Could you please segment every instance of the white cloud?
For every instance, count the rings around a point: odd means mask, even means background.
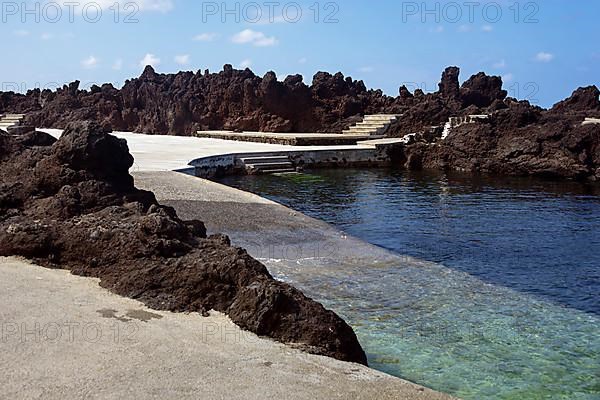
[[[505,60],[504,59],[500,60],[500,61],[493,64],[493,68],[496,69],[504,69],[506,66],[507,65]]]
[[[471,31],[471,27],[468,25],[464,25],[464,24],[459,26],[458,31],[462,33],[470,32]]]
[[[264,33],[255,31],[250,29],[246,29],[238,33],[232,37],[232,42],[239,44],[250,44],[257,47],[262,47],[273,46],[277,44],[278,40],[274,37],[267,37]]]
[[[92,56],[89,57],[81,61],[81,64],[83,68],[88,69],[95,69],[98,64],[98,59],[92,55]]]
[[[366,66],[359,68],[358,71],[364,73],[369,73],[374,72],[374,68],[370,66]]]
[[[26,30],[21,29],[19,30],[12,31],[15,36],[23,37],[31,35],[30,34],[30,32]]]
[[[539,62],[542,62],[547,63],[552,61],[555,57],[553,54],[545,52],[540,52],[535,56],[535,60]]]
[[[306,64],[307,62],[307,58],[305,57],[300,58],[298,61],[300,64]]]
[[[190,64],[190,55],[186,54],[187,55],[179,55],[175,56],[174,60],[175,62],[176,63],[181,66],[186,66]]]
[[[209,32],[200,34],[194,36],[193,40],[195,41],[206,42],[211,42],[218,38],[220,34]]]
[[[502,76],[502,78],[503,82],[508,83],[506,82],[510,82],[514,80],[514,75],[512,73],[508,73]]]
[[[142,68],[143,68],[149,65],[155,68],[160,65],[161,61],[159,57],[158,59],[154,54],[149,53],[144,56],[144,57],[139,63]]]
[[[122,69],[123,65],[123,60],[121,59],[117,59],[113,64],[112,69],[117,71]]]
[[[251,67],[253,63],[252,60],[248,59],[246,59],[241,62],[240,61],[239,67],[243,69]]]
[[[49,40],[53,38],[53,35],[49,33],[42,33],[40,37],[43,40]]]
[[[481,31],[488,32],[492,32],[494,28],[490,25],[484,25],[481,29],[483,30]]]

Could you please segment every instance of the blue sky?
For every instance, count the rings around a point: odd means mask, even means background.
[[[64,0],[26,0],[27,9],[20,2],[2,2],[2,23],[0,27],[4,48],[3,60],[0,64],[3,91],[37,87],[51,87],[78,79],[87,87],[92,83],[111,82],[120,87],[126,79],[138,76],[144,63],[152,63],[159,72],[206,69],[218,72],[226,62],[238,67],[249,66],[259,76],[272,69],[282,80],[287,74],[302,73],[309,84],[316,71],[342,72],[395,96],[400,85],[434,92],[442,70],[449,65],[461,66],[461,81],[480,71],[505,77],[505,87],[511,96],[526,98],[542,106],[549,106],[567,96],[577,87],[593,84],[600,85],[600,4],[597,0],[489,1],[370,1],[346,0],[342,2],[308,1],[205,2],[188,0],[138,0],[134,2],[110,0],[79,0],[79,6],[68,6]]]

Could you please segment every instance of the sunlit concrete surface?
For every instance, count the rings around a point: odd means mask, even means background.
[[[132,168],[132,172],[149,171],[166,171],[183,170],[189,168],[189,163],[196,159],[213,156],[240,153],[246,153],[315,150],[347,150],[373,147],[366,145],[332,146],[293,146],[259,143],[231,141],[218,139],[157,135],[150,135],[122,132],[113,132],[114,135],[127,141],[131,153],[134,157],[135,163]],[[58,138],[62,134],[62,130],[52,129],[37,129]]]
[[[217,313],[205,319],[197,314],[177,314],[149,310],[139,302],[112,294],[98,286],[98,280],[73,276],[66,271],[46,269],[14,258],[0,258],[0,398],[9,399],[167,399],[365,399],[445,399],[449,397],[358,365],[307,354],[242,331],[223,315]]]

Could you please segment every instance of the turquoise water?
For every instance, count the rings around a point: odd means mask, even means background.
[[[390,250],[396,255],[369,262],[342,254],[297,260],[292,267],[279,260],[263,260],[277,277],[291,282],[344,317],[355,329],[373,367],[403,378],[467,399],[600,399],[600,200],[597,187],[519,179],[486,179],[434,174],[414,174],[385,170],[341,170],[315,172],[301,175],[228,178],[225,183],[269,197],[314,217],[320,218],[357,237]]]

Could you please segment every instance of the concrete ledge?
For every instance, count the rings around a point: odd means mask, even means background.
[[[359,135],[357,134],[299,133],[279,133],[257,132],[242,132],[238,133],[234,132],[218,131],[199,131],[194,136],[201,138],[208,138],[247,142],[276,144],[294,146],[310,146],[343,145],[354,145],[359,141],[366,140],[372,137],[368,134]]]
[[[390,160],[386,150],[386,146],[365,146],[354,149],[306,150],[230,154],[206,157],[197,159],[189,162],[195,169],[193,174],[198,177],[209,178],[246,173],[245,166],[239,159],[252,157],[287,156],[292,163],[294,167],[309,168],[332,168],[355,167],[384,167],[390,165]]]

